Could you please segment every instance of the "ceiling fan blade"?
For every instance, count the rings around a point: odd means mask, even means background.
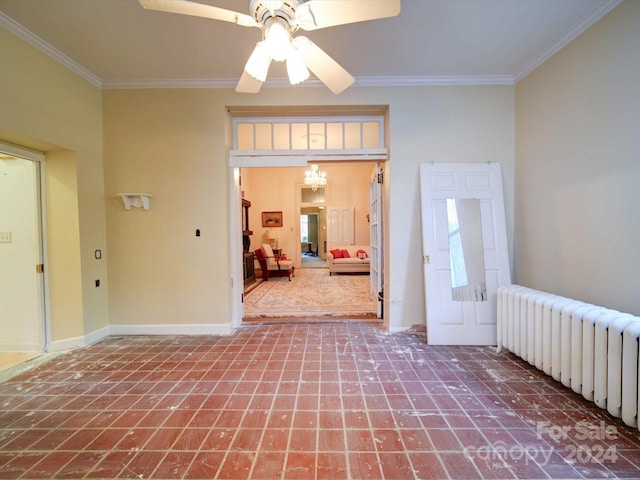
[[[338,63],[319,47],[306,37],[299,36],[293,39],[293,45],[298,51],[302,57],[306,66],[310,70],[335,94],[339,94],[355,82],[354,77],[350,74]]]
[[[263,82],[255,78],[243,70],[243,73],[236,87],[235,91],[239,93],[258,93],[262,86]]]
[[[396,16],[400,11],[400,0],[310,0],[299,5],[296,10],[295,16],[301,29],[308,31],[340,25]]]
[[[249,15],[221,8],[189,1],[187,0],[139,0],[139,3],[146,9],[172,13],[188,15],[206,18],[234,23],[242,26],[255,27],[260,27],[257,21]]]

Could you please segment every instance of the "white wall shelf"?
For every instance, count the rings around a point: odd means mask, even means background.
[[[126,210],[130,210],[132,207],[137,208],[143,208],[144,210],[148,210],[150,205],[149,201],[152,195],[140,193],[120,193],[116,195],[121,197],[123,201]]]

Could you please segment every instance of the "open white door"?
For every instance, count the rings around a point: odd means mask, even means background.
[[[382,168],[378,163],[371,174],[370,183],[370,210],[369,214],[370,226],[370,296],[377,299],[377,318],[382,318],[383,298],[382,286],[384,281],[383,277],[382,262],[382,200],[381,196],[382,174]]]
[[[510,275],[500,164],[431,164],[420,165],[423,251],[428,343],[446,345],[495,345],[497,340],[497,316],[496,296],[498,287],[510,283]]]

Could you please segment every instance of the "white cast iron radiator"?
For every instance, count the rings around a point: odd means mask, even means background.
[[[498,288],[497,301],[497,350],[507,349],[609,412],[613,416],[620,418],[629,426],[638,427],[640,356],[640,317],[516,285],[511,285]]]

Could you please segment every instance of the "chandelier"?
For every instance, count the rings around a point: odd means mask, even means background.
[[[322,186],[327,185],[326,172],[320,171],[317,164],[310,164],[310,170],[305,171],[305,179],[304,181],[305,185],[311,186],[312,190],[315,191],[317,190],[318,186]]]

